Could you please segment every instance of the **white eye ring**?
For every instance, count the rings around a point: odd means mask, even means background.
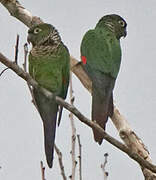
[[[125,26],[125,22],[123,20],[119,20],[118,22],[123,28]]]
[[[34,34],[37,34],[41,31],[43,31],[39,28],[35,28],[34,30]]]

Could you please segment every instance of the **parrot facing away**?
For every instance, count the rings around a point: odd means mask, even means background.
[[[117,76],[119,71],[121,60],[121,56],[120,37],[126,37],[127,33],[126,29],[127,25],[126,21],[118,15],[112,14],[111,15],[107,15],[101,18],[94,29],[87,31],[82,40],[80,49],[81,53],[81,59],[84,69],[88,75],[92,82],[92,120],[94,120],[105,130],[107,119],[113,115],[114,108],[113,103],[113,90]],[[103,137],[93,128],[94,140],[100,144],[102,143]]]
[[[28,34],[27,41],[32,44],[32,49],[29,55],[29,72],[32,77],[37,81],[40,86],[45,88],[51,92],[56,96],[60,96],[65,100],[67,93],[69,81],[69,72],[70,66],[69,68],[70,56],[67,47],[64,45],[58,32],[51,24],[41,23],[43,24],[36,25],[32,27],[28,30]],[[56,123],[58,110],[59,108],[55,100],[55,99],[50,100],[43,94],[37,89],[33,88],[33,92],[34,100],[43,122],[44,132],[44,140],[45,152],[48,165],[51,168],[53,164],[53,160],[54,146],[55,139]],[[60,121],[62,112],[62,107],[60,107],[59,121]]]

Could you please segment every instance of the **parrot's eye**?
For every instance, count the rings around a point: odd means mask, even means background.
[[[126,24],[123,20],[119,20],[118,23],[122,26],[120,27],[125,27]]]
[[[34,30],[34,34],[37,34],[41,31],[43,31],[39,28],[35,28]]]

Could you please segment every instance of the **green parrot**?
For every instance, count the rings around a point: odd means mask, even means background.
[[[59,34],[57,30],[50,24],[43,23],[43,24],[36,25],[28,30],[28,39],[27,37],[28,42],[32,44],[32,49],[29,55],[29,72],[32,77],[38,82],[40,86],[44,87],[55,95],[63,98],[64,100],[66,97],[69,83],[70,57],[67,47],[63,43]],[[33,92],[34,100],[43,122],[44,132],[44,138],[45,152],[48,165],[51,168],[53,164],[53,160],[54,146],[55,139],[56,123],[58,110],[60,110],[59,116],[59,120],[58,125],[61,118],[62,111],[62,107],[59,108],[55,100],[50,100],[46,97],[37,89],[33,88]]]
[[[81,59],[84,69],[90,78],[92,82],[92,120],[94,120],[105,130],[107,119],[113,115],[114,108],[113,103],[113,90],[117,76],[119,71],[121,60],[121,56],[120,37],[126,37],[127,33],[126,29],[127,25],[126,21],[118,15],[112,14],[111,15],[107,15],[101,18],[94,29],[88,31],[83,37],[80,50],[81,50]],[[93,132],[95,141],[101,144],[103,139],[99,132],[94,129],[93,128]]]

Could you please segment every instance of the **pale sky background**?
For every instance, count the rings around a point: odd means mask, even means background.
[[[132,127],[143,141],[149,150],[154,163],[156,163],[156,115],[155,111],[156,105],[156,87],[155,83],[156,75],[155,68],[156,70],[156,47],[155,43],[156,37],[156,10],[156,1],[152,0],[148,1],[144,0],[140,1],[124,0],[83,0],[75,1],[71,0],[65,1],[57,0],[33,1],[35,0],[28,1],[20,0],[23,6],[29,10],[35,15],[39,16],[46,22],[53,24],[59,31],[63,41],[67,46],[70,52],[74,57],[79,58],[80,54],[79,49],[83,34],[89,29],[94,28],[98,20],[104,15],[115,13],[120,15],[127,21],[128,27],[128,34],[126,38],[121,40],[122,51],[123,55],[121,68],[114,91],[114,97],[121,112],[126,118]],[[31,97],[25,82],[9,69],[0,79],[0,165],[3,169],[0,169],[0,179],[5,180],[37,180],[41,179],[40,160],[43,160],[46,170],[46,180],[54,179],[58,180],[62,179],[58,164],[57,156],[55,154],[53,169],[49,169],[46,164],[43,145],[43,135],[42,122],[35,108],[31,102]],[[109,180],[143,180],[144,178],[138,164],[132,160],[126,155],[105,141],[100,146],[94,142],[91,129],[82,124],[75,118],[77,133],[81,135],[82,153],[83,180],[102,180],[103,178],[100,166],[104,159],[102,154],[109,153],[108,163],[106,168],[109,173]],[[0,3],[0,52],[4,53],[10,59],[14,59],[14,49],[17,32],[20,36],[19,64],[22,65],[23,61],[23,46],[26,41],[27,31],[28,30],[26,26],[9,15],[6,9]],[[71,158],[70,154],[71,146],[71,129],[67,111],[65,109],[61,124],[57,129],[56,142],[63,153],[63,160],[67,177],[71,174]],[[76,107],[89,118],[91,113],[91,96],[81,84],[77,78],[74,78],[73,82]],[[118,134],[110,120],[107,125],[107,132],[114,137],[119,139]],[[0,64],[0,71],[4,70],[4,66]]]

